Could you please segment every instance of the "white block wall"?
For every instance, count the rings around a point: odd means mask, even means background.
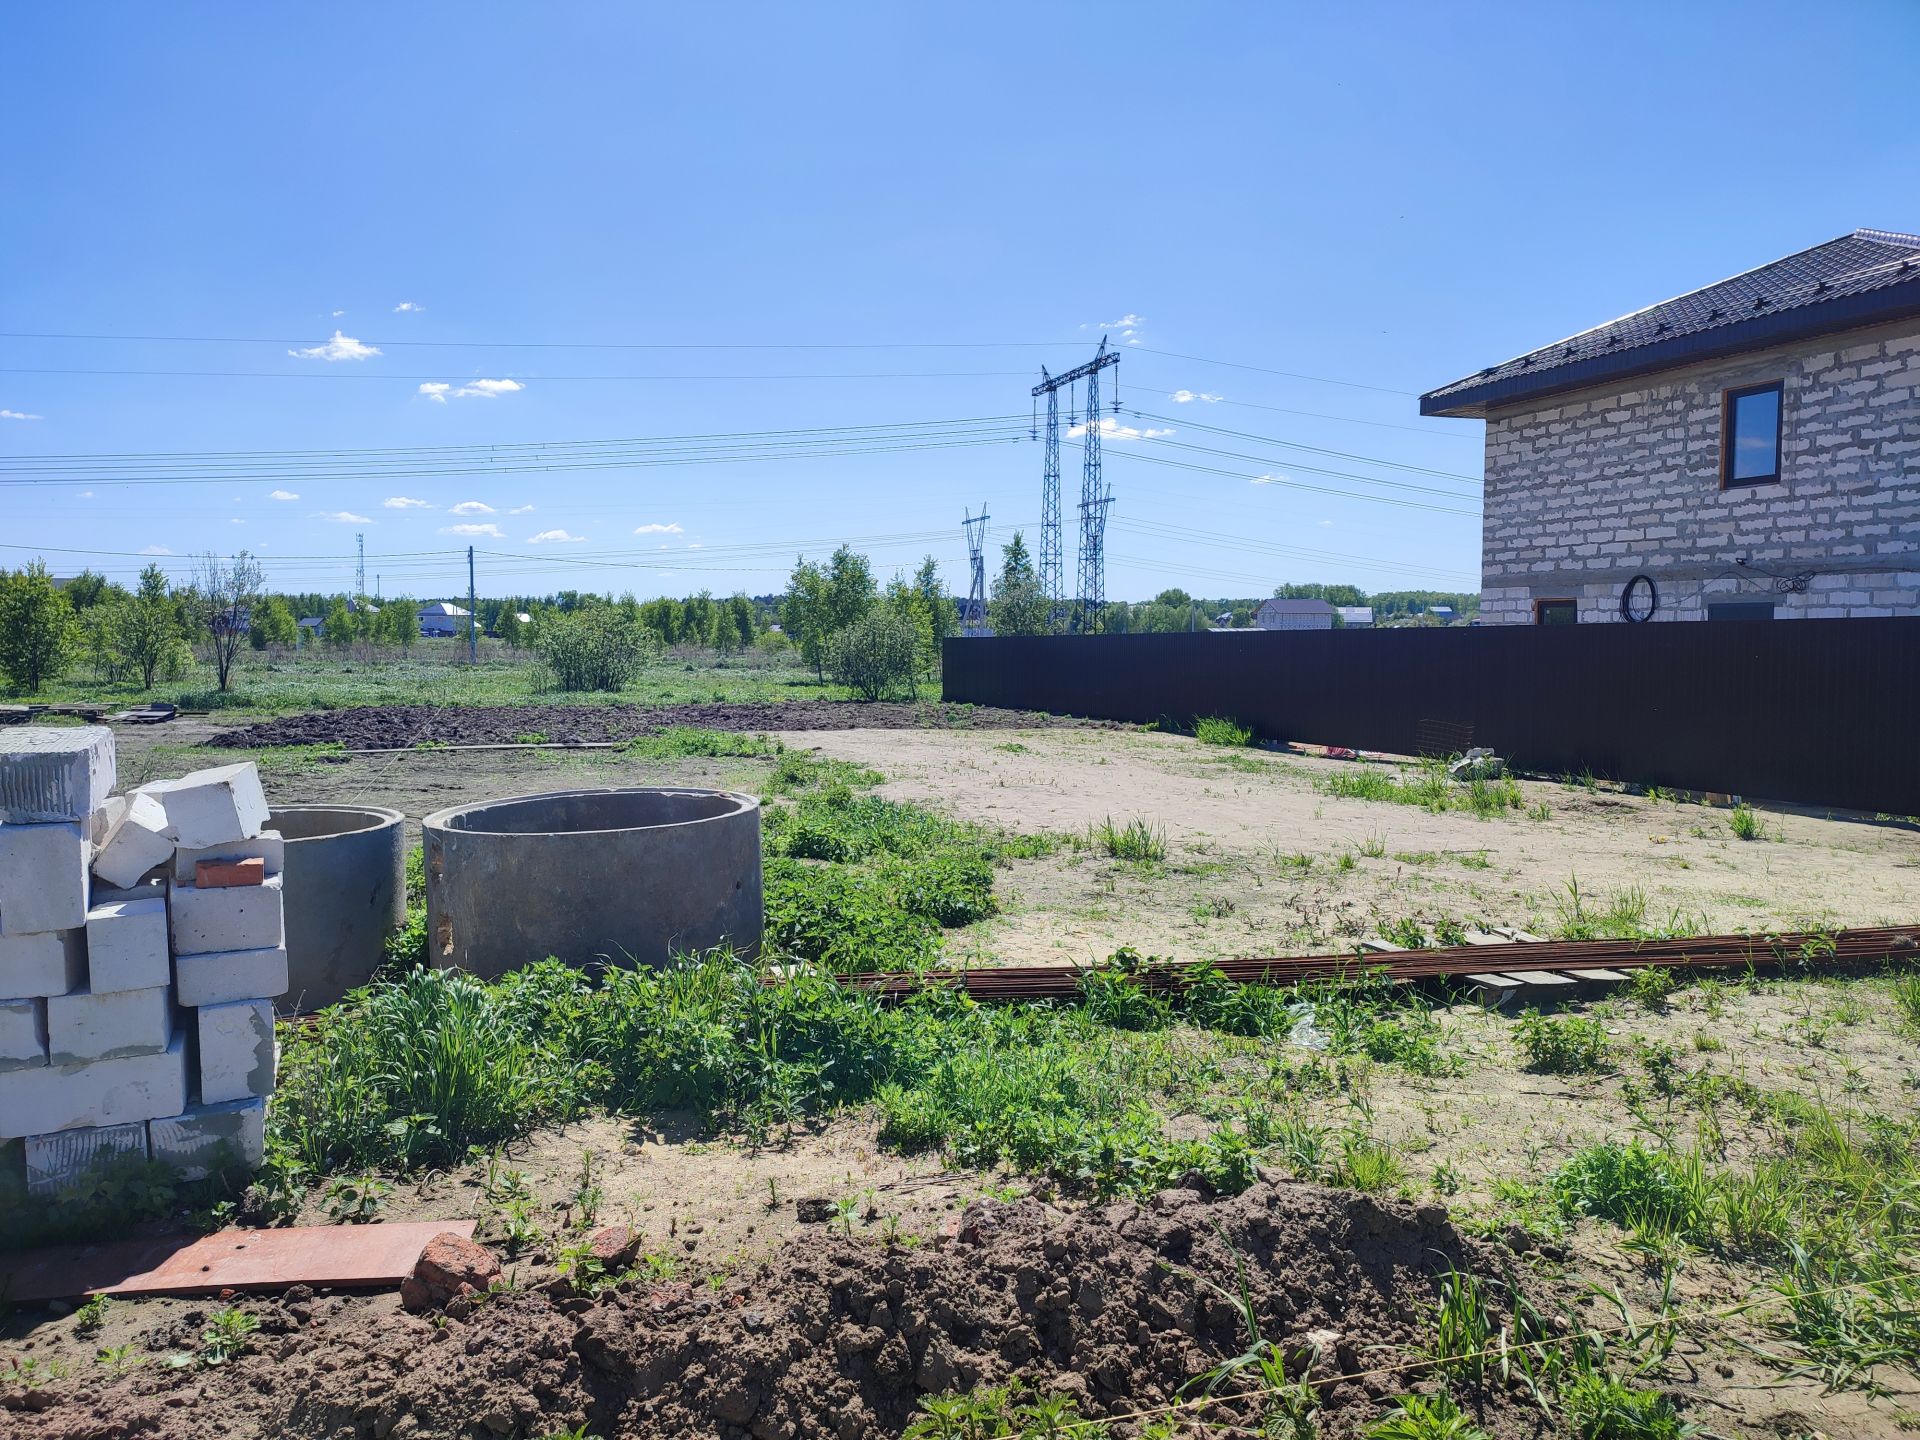
[[[83,821],[0,825],[0,936],[62,930],[84,925],[90,896],[88,865],[90,847]]]

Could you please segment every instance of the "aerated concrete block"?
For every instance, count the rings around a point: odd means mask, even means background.
[[[119,1125],[81,1128],[27,1138],[24,1145],[28,1192],[44,1198],[53,1198],[85,1178],[98,1167],[126,1155],[145,1160],[150,1156],[147,1126],[143,1121]]]
[[[73,1066],[89,1062],[164,1051],[173,1036],[173,1004],[171,986],[163,985],[151,988],[100,993],[84,990],[46,1000],[49,1063],[55,1066]]]
[[[179,1114],[186,1109],[188,1086],[185,1031],[177,1031],[164,1053],[126,1057],[63,1068],[46,1066],[0,1072],[0,1140],[23,1138],[86,1126],[109,1126]]]
[[[175,850],[174,842],[167,835],[167,813],[158,800],[147,794],[136,792],[127,798],[127,810],[109,830],[105,840],[95,842],[99,847],[92,864],[95,877],[115,887],[133,886],[145,873],[171,860]]]
[[[116,779],[113,737],[104,726],[79,727],[28,727],[0,732],[0,823],[15,824],[87,820],[112,790]]]
[[[79,822],[0,824],[0,936],[63,930],[85,925],[89,896],[87,827]]]
[[[158,894],[95,904],[89,912],[86,924],[89,988],[97,993],[141,990],[167,984],[169,977],[167,902]]]
[[[213,860],[259,858],[264,861],[266,875],[270,877],[281,874],[284,860],[284,841],[279,831],[265,830],[256,836],[232,843],[201,848],[180,848],[175,851],[173,878],[179,884],[193,884],[196,877],[196,865],[201,860]]]
[[[273,999],[285,994],[289,985],[289,967],[287,950],[282,947],[176,956],[175,971],[179,1003],[188,1006],[211,1006],[242,1000]]]
[[[268,808],[254,763],[248,762],[194,772],[178,779],[157,781],[139,788],[138,792],[153,796],[165,808],[168,835],[177,845],[198,849],[227,844],[257,836],[267,824]]]
[[[48,1057],[48,1037],[44,999],[35,998],[0,1000],[0,1070],[46,1065]]]
[[[249,1170],[257,1169],[264,1160],[265,1100],[253,1099],[197,1106],[178,1116],[152,1120],[148,1125],[152,1159],[178,1167],[182,1180],[205,1179],[225,1157]]]
[[[281,947],[284,941],[281,877],[276,876],[256,887],[202,889],[189,885],[173,885],[170,902],[173,949],[178,955]]]
[[[41,997],[65,993],[86,983],[85,929],[75,929],[0,937],[0,997]]]
[[[275,1055],[272,1004],[264,999],[200,1007],[197,1012],[199,1051],[199,1096],[207,1104],[264,1097],[272,1093],[275,1070]]]

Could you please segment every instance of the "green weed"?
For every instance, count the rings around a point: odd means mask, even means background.
[[[1743,841],[1759,841],[1768,838],[1765,825],[1750,805],[1743,802],[1734,807],[1728,817],[1728,825],[1735,837]]]
[[[1232,747],[1246,747],[1253,743],[1253,731],[1225,717],[1203,717],[1195,721],[1195,736],[1201,743]]]
[[[1599,1073],[1612,1068],[1612,1048],[1604,1026],[1597,1018],[1571,1015],[1548,1017],[1529,1010],[1520,1016],[1516,1024],[1516,1038],[1527,1056],[1529,1069],[1542,1073],[1571,1074]]]
[[[1137,864],[1157,863],[1165,860],[1168,851],[1164,829],[1137,816],[1118,828],[1109,816],[1090,832],[1093,846],[1114,858]]]

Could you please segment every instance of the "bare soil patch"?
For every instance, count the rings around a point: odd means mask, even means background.
[[[388,749],[424,744],[513,743],[534,734],[551,743],[588,743],[624,740],[678,726],[747,733],[761,732],[922,729],[998,730],[1067,727],[1118,728],[1110,722],[1084,721],[1038,713],[964,705],[795,700],[751,703],[689,703],[669,705],[567,704],[486,707],[420,705],[363,707],[288,716],[217,734],[207,743],[224,748],[254,748],[289,745],[339,744],[351,749]]]
[[[1322,1434],[1348,1438],[1424,1377],[1414,1349],[1438,1277],[1454,1267],[1498,1274],[1495,1253],[1455,1231],[1442,1210],[1281,1181],[1217,1202],[1185,1189],[1066,1215],[1035,1200],[969,1206],[952,1236],[921,1246],[877,1243],[824,1232],[787,1245],[763,1267],[714,1291],[630,1281],[594,1302],[552,1287],[506,1294],[440,1324],[400,1314],[390,1301],[297,1300],[265,1307],[253,1352],[216,1369],[145,1369],[114,1381],[93,1376],[28,1392],[7,1422],[21,1440],[119,1440],[132,1436],[359,1435],[414,1437],[541,1435],[581,1424],[603,1437],[871,1437],[899,1434],[923,1396],[1020,1378],[1041,1392],[1070,1394],[1089,1417],[1131,1417],[1175,1404],[1184,1386],[1251,1343],[1233,1296],[1244,1283],[1262,1332],[1320,1378]],[[1487,1399],[1480,1423],[1499,1440],[1546,1434],[1540,1413],[1501,1393]],[[1259,1423],[1252,1403],[1226,1399],[1208,1412],[1214,1420]]]

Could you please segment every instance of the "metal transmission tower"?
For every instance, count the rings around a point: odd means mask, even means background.
[[[961,632],[963,636],[976,637],[987,635],[985,551],[986,528],[989,515],[984,505],[982,513],[977,517],[963,513],[963,521],[970,557],[970,590],[962,618]]]
[[[355,598],[356,602],[366,597],[365,574],[364,532],[356,534],[357,548],[357,556]]]
[[[1060,484],[1057,391],[1085,378],[1088,388],[1084,430],[1079,585],[1076,626],[1083,629],[1094,623],[1104,602],[1104,529],[1106,510],[1112,498],[1101,482],[1099,371],[1119,363],[1120,354],[1109,350],[1105,336],[1094,359],[1055,377],[1042,368],[1042,382],[1033,388],[1033,396],[1046,395],[1048,402],[1040,564],[1040,576],[1056,624],[1065,613],[1060,516]]]

